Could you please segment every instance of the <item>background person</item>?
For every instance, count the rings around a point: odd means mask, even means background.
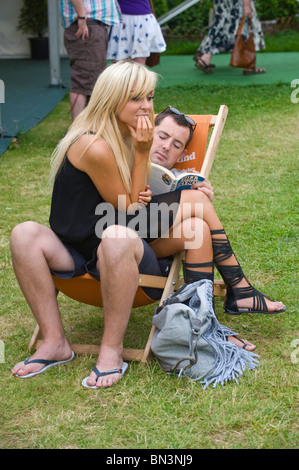
[[[160,27],[153,13],[148,0],[120,0],[118,1],[122,14],[122,21],[120,25],[115,25],[110,29],[107,58],[114,61],[129,59],[133,60],[143,65],[146,63],[146,59],[153,52],[163,53],[166,49],[166,44]]]
[[[106,66],[106,61],[108,41],[108,37],[107,26],[120,23],[120,15],[116,1],[112,0],[108,2],[101,0],[94,1],[90,0],[60,0],[61,12],[64,28],[64,44],[70,60],[71,81],[70,96],[70,103],[72,116],[73,120],[84,108],[99,75],[103,71]]]
[[[234,45],[240,20],[244,16],[251,19],[254,37],[256,51],[260,50],[265,48],[265,43],[262,28],[258,18],[253,0],[213,0],[214,12],[214,18],[213,23],[207,34],[202,41],[196,53],[193,58],[196,67],[207,74],[213,74],[215,65],[211,64],[212,56],[221,52],[232,52]],[[243,75],[265,73],[266,69],[257,67],[253,69],[243,69]],[[249,37],[250,32],[248,20],[244,22],[243,34],[246,39]]]

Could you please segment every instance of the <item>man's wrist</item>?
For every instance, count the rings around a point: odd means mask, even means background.
[[[79,16],[78,14],[78,19],[82,20],[86,20],[86,16]]]

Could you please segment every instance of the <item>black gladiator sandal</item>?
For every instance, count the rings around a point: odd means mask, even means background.
[[[224,229],[220,230],[211,230],[214,257],[214,261],[217,268],[223,279],[227,285],[227,292],[224,304],[224,312],[233,315],[239,315],[245,313],[256,313],[273,314],[285,312],[286,308],[275,311],[269,311],[265,299],[265,297],[270,300],[267,296],[261,293],[251,285],[245,276],[240,265],[222,265],[220,263],[228,259],[234,254],[227,236],[225,239],[214,239],[213,235],[226,235]],[[239,308],[237,305],[237,301],[246,298],[253,298],[253,304],[252,308]],[[234,287],[244,278],[248,282],[249,286],[245,287]]]
[[[183,266],[183,270],[184,280],[187,284],[206,279],[211,280],[213,283],[214,278],[214,274],[213,270],[210,272],[196,271],[189,269],[192,268],[200,268],[211,267],[215,266],[213,261],[204,263],[187,263],[184,261],[182,262]]]

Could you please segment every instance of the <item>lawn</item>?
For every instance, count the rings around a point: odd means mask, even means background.
[[[0,218],[1,236],[1,292],[0,331],[5,350],[0,354],[1,386],[0,417],[0,447],[4,449],[247,449],[295,449],[298,445],[298,409],[296,403],[298,388],[298,364],[299,358],[297,249],[298,161],[298,126],[299,104],[291,101],[291,88],[287,85],[250,86],[245,87],[199,85],[191,87],[173,87],[156,90],[154,107],[158,112],[170,103],[187,113],[216,113],[221,104],[229,105],[229,113],[210,178],[215,190],[214,202],[235,252],[248,278],[257,288],[287,305],[287,311],[279,315],[245,314],[234,318],[223,313],[223,300],[216,298],[215,309],[220,322],[229,326],[257,345],[260,363],[257,369],[245,373],[240,382],[203,390],[199,384],[165,374],[154,360],[147,366],[130,362],[128,373],[112,389],[96,391],[83,389],[81,382],[95,364],[95,356],[79,356],[70,364],[53,368],[40,376],[27,380],[20,380],[10,374],[12,365],[28,356],[28,345],[34,326],[34,321],[15,279],[10,259],[9,238],[11,230],[18,223],[28,219],[48,224],[51,189],[48,180],[50,155],[57,141],[62,137],[70,122],[68,96],[63,100],[47,118],[29,132],[18,137],[0,158],[1,204]],[[60,304],[67,337],[71,341],[99,342],[103,325],[100,312],[96,309],[61,297]],[[150,327],[153,310],[151,306],[133,311],[125,341],[125,346],[138,347],[143,345]]]

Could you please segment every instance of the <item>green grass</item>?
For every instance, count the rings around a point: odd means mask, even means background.
[[[19,222],[31,219],[47,225],[51,192],[48,182],[49,161],[51,152],[70,122],[68,98],[64,99],[46,119],[25,135],[21,135],[0,158],[1,204],[0,219],[1,275],[0,332],[5,345],[5,359],[1,364],[0,447],[14,449],[38,448],[60,449],[64,448],[139,449],[271,449],[282,448],[293,449],[298,446],[298,411],[296,407],[298,370],[294,340],[298,339],[297,213],[298,197],[298,124],[299,104],[291,103],[289,86],[216,87],[201,85],[197,87],[157,89],[154,109],[158,112],[170,103],[187,113],[216,113],[221,103],[229,105],[229,113],[210,178],[215,190],[214,203],[245,273],[255,286],[273,298],[281,300],[288,306],[285,313],[273,316],[250,314],[233,317],[222,314],[223,300],[216,298],[215,309],[220,321],[255,343],[261,363],[256,370],[246,372],[239,382],[203,391],[199,384],[169,376],[153,361],[147,367],[131,362],[128,372],[117,385],[108,390],[97,391],[83,389],[81,382],[95,364],[95,357],[82,355],[69,364],[51,369],[40,376],[26,381],[10,376],[10,367],[28,355],[27,348],[35,323],[15,279],[10,259],[9,240],[11,229]],[[101,315],[97,309],[61,297],[60,304],[67,337],[71,341],[99,342],[103,326]],[[141,347],[145,342],[154,306],[133,310],[125,341],[126,346]]]
[[[275,34],[265,35],[265,39],[266,47],[262,52],[299,52],[299,30],[285,30]],[[201,40],[194,41],[186,39],[172,39],[167,41],[167,49],[164,54],[167,55],[187,55],[194,54],[199,46]]]

